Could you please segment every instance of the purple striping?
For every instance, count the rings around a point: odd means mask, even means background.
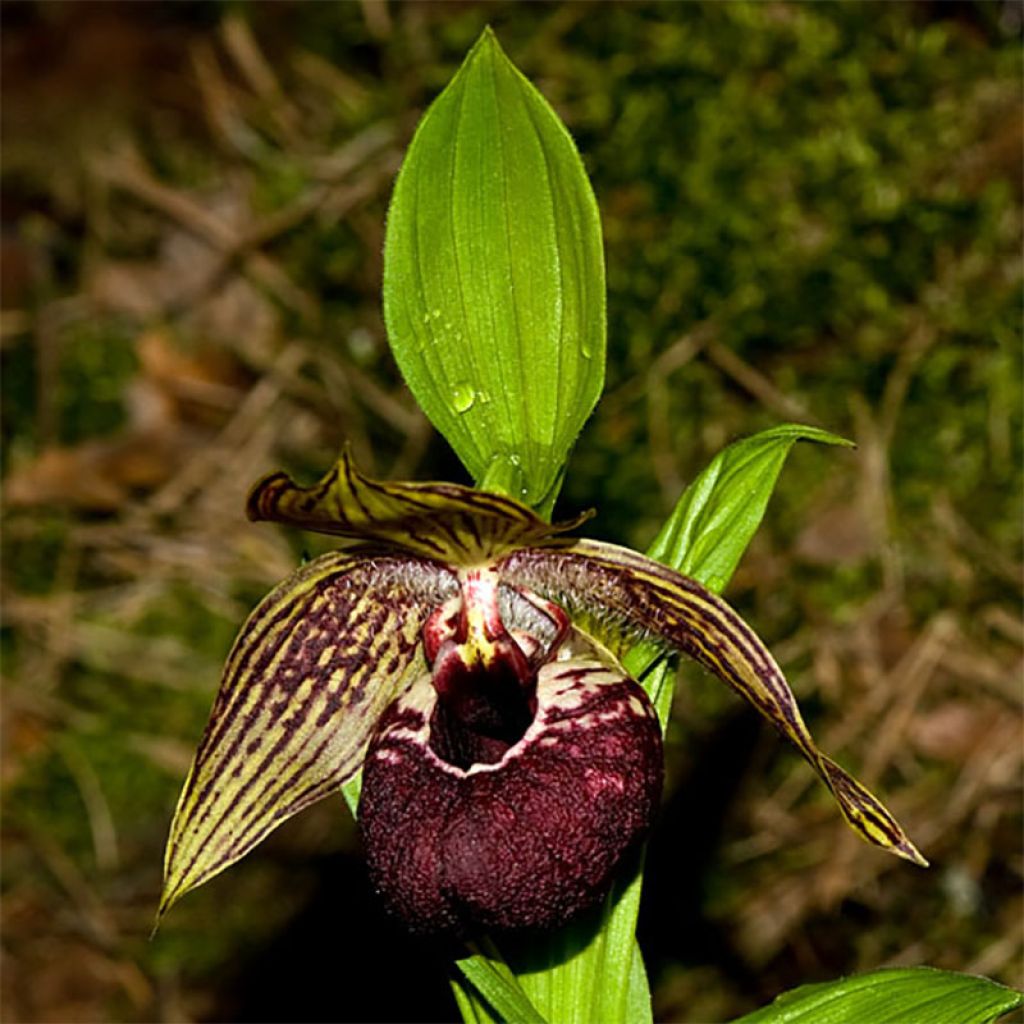
[[[358,487],[353,478],[354,467],[350,459],[344,459],[342,463],[345,475],[347,485],[348,495],[359,507],[366,519],[372,522],[374,518],[359,496]],[[343,517],[343,510],[340,506],[338,502],[339,519]]]
[[[286,731],[283,735],[279,735],[258,766],[253,767],[251,776],[235,796],[235,804],[250,789],[270,764],[291,740],[291,734]],[[232,741],[228,749],[217,759],[222,766],[230,763],[246,739],[246,735],[240,732]],[[315,690],[299,708],[294,709],[293,716],[297,719],[299,724],[307,718],[311,707],[320,695]],[[216,782],[216,777],[207,781],[195,797],[196,805],[205,803],[210,789]],[[197,829],[210,817],[214,805],[209,803],[194,822]],[[202,764],[202,749],[196,759],[196,769]],[[221,817],[221,821],[233,808],[229,808]],[[198,776],[192,775],[190,783]]]
[[[296,664],[286,666],[282,664],[281,668],[271,679],[252,684],[265,686],[267,695],[276,690],[289,694],[309,675],[328,676],[337,666],[334,659],[322,669],[312,670],[321,652],[333,639],[326,634],[320,644],[310,644],[307,639],[313,624],[302,621],[287,638],[284,653],[279,648],[264,652],[257,664],[249,669],[249,673],[256,675],[265,670],[271,660],[277,656],[284,664],[291,654]],[[238,716],[230,713],[231,706],[249,696],[248,689],[239,686],[233,695],[233,700],[225,700],[218,709],[216,705],[208,727],[208,734],[200,743],[199,754],[200,758],[208,746],[219,740]],[[356,621],[356,626],[363,627],[367,622],[371,631],[374,625],[379,625],[387,615],[386,611],[373,610],[373,614],[364,616]],[[287,686],[283,671],[294,668],[311,666],[292,686]],[[353,668],[364,665],[366,656],[356,659],[354,652],[348,659]],[[287,695],[276,706],[277,713],[283,713],[289,700]],[[232,676],[232,681],[239,680],[243,670],[240,666]],[[220,691],[227,694],[228,680]]]
[[[386,681],[394,677],[384,674],[379,675],[374,671],[367,671],[354,676],[354,681],[349,682],[347,691],[349,695],[348,704],[353,706],[359,704],[368,685],[382,679]],[[412,661],[419,646],[418,638],[413,636],[408,638],[396,637],[400,655],[405,655],[404,660],[406,667]],[[396,671],[395,676],[399,675]]]
[[[610,692],[614,684],[602,684],[600,689],[588,694],[580,704],[567,708],[554,704],[544,710],[544,721],[547,726],[568,722],[595,714],[600,714],[609,708],[616,708],[619,715],[626,717],[642,717],[641,713],[635,712],[619,693]]]
[[[568,679],[576,684],[589,676],[596,675],[608,675],[608,668],[602,664],[588,667],[575,667],[557,671],[556,679]]]
[[[412,540],[422,547],[425,547],[437,553],[439,559],[444,560],[447,554],[447,550],[443,544],[437,542],[429,533],[425,535],[416,531],[409,526],[407,526],[404,533]],[[435,528],[434,523],[424,524],[424,526],[428,526],[432,532]]]
[[[602,561],[600,556],[561,552],[555,558],[545,549],[525,548],[509,556],[501,565],[513,572],[521,566],[536,573],[541,580],[537,589],[543,591],[546,583],[564,585],[564,579],[547,580],[547,570],[557,570],[561,576],[568,564],[578,575],[599,577],[606,583],[613,583],[620,592],[610,594],[605,587],[597,598],[633,623],[659,633],[667,640],[707,664],[697,653],[700,649],[695,643],[706,642],[709,627],[729,640],[780,702],[786,700],[786,688],[775,667],[754,635],[730,608],[695,581],[662,567],[631,560],[627,566]],[[656,584],[661,582],[681,588],[701,599],[700,610],[689,608],[675,595],[661,591]],[[636,571],[652,577],[654,584]],[[706,665],[714,671],[718,671],[715,665]],[[536,587],[538,580],[529,579]]]
[[[234,795],[231,803],[209,829],[209,835],[215,835],[228,816],[237,815],[241,821],[250,820],[250,815],[258,803],[266,803],[288,789],[297,774],[313,763],[330,741],[331,737],[325,737],[313,755],[287,776],[278,775],[273,778],[278,786],[256,792],[245,808],[239,809],[241,800],[264,774],[263,770],[271,759],[281,752],[281,739],[276,743],[261,765]],[[195,823],[194,828],[198,829],[209,816],[216,803],[216,795]],[[249,828],[236,835],[232,849],[237,849],[252,831],[251,822]],[[182,876],[186,876],[203,852],[201,847],[184,869]],[[306,744],[293,753],[289,761],[294,765],[309,745],[308,738]],[[204,800],[210,783],[197,798],[197,802]],[[333,783],[324,779],[322,784],[329,789],[340,781]],[[288,806],[294,806],[293,800]],[[269,831],[269,825],[264,832]]]
[[[300,618],[308,604],[325,596],[324,591],[332,587],[340,589],[351,589],[353,585],[352,575],[364,567],[350,564],[348,570],[339,574],[324,577],[310,590],[274,609],[274,614],[268,618],[257,618],[263,611],[264,606],[269,603],[267,599],[258,607],[241,631],[227,663],[236,676],[265,668],[267,661],[272,659],[278,652],[278,646],[272,642],[275,628],[290,620]],[[233,664],[235,656],[240,654],[243,641],[248,647],[237,664]],[[270,636],[271,642],[269,649],[260,646]],[[258,659],[255,667],[251,664],[254,658]],[[287,583],[295,586],[294,578]]]
[[[260,764],[252,768],[252,777],[235,796],[236,803],[248,791],[256,780],[291,740],[290,733],[309,720],[316,703],[324,699],[323,689],[314,689],[300,708],[295,708],[290,718],[276,724],[286,730],[286,735],[279,736]],[[221,763],[229,763],[245,738],[243,733],[234,738],[229,748],[220,759]],[[207,807],[197,820],[196,825],[200,826],[208,817],[213,807]],[[346,694],[351,704],[356,695],[362,691],[362,685]],[[202,802],[211,783],[209,781],[203,791],[196,798],[197,803]],[[290,707],[289,703],[274,706],[282,713]],[[364,672],[362,682],[365,686],[365,678],[369,678],[370,672]],[[202,750],[196,763],[200,764],[202,757]],[[315,724],[324,724],[322,712],[321,719]],[[335,712],[333,707],[328,717]],[[295,752],[296,757],[301,750]]]
[[[301,774],[316,763],[329,743],[329,738],[324,738],[310,756],[300,760],[297,756],[289,761],[290,773],[276,780],[279,784],[274,788],[269,788],[263,793],[257,795],[250,805],[250,820],[257,818],[266,811],[268,805],[273,805],[286,792],[292,789]],[[330,773],[327,777],[319,778],[299,789],[270,817],[271,821],[290,816],[332,790],[336,790],[343,780]],[[263,806],[256,806],[257,802]]]
[[[430,522],[430,528],[446,535],[453,546],[460,549],[466,549],[464,538],[455,525],[451,523],[445,518],[439,518]],[[472,532],[476,534],[475,526]],[[465,517],[460,517],[460,522]]]

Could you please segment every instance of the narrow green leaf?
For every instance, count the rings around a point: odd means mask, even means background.
[[[461,1017],[464,1024],[502,1024],[501,1018],[495,1015],[486,1001],[464,976],[450,978],[451,988]]]
[[[852,442],[818,428],[787,423],[734,443],[721,451],[686,490],[648,551],[650,556],[695,579],[717,594],[725,587],[762,518],[782,466],[793,444],[801,439],[852,447]]]
[[[640,884],[638,871],[623,874],[603,904],[567,927],[534,941],[526,957],[511,957],[510,962],[529,998],[548,1019],[559,1024],[591,1024],[595,1021],[629,1024],[651,1024],[650,997],[640,951],[635,938],[635,913],[623,912],[618,908],[638,903]]]
[[[784,424],[736,442],[720,451],[684,492],[647,552],[648,556],[697,580],[714,593],[723,591],[761,521],[786,457],[797,440],[810,440],[833,445],[852,447],[852,442],[817,428],[796,424]],[[633,647],[622,661],[627,670],[644,685],[652,699],[651,680],[643,677],[663,653],[658,645],[648,642]]]
[[[358,771],[341,786],[342,794],[353,817],[356,818],[359,799],[361,791],[362,779],[362,767]]]
[[[887,969],[830,982],[802,986],[780,996],[770,1005],[737,1020],[732,1024],[989,1024],[1004,1014],[1024,1005],[1024,995],[982,977],[920,967],[907,969]]]
[[[452,81],[425,114],[407,153],[391,202],[385,246],[384,307],[390,345],[409,387],[436,428],[447,438],[477,483],[505,490],[536,508],[550,509],[568,452],[602,390],[605,358],[605,296],[603,255],[598,209],[583,166],[567,130],[542,96],[508,60],[489,28],[481,35]]]
[[[503,961],[482,955],[474,955],[457,961],[457,965],[466,978],[506,1024],[546,1024],[545,1018],[537,1011],[508,967]],[[456,991],[461,1012],[470,1011],[475,1019],[487,1021],[489,1015],[471,999],[460,999],[458,995],[460,990],[457,986]]]

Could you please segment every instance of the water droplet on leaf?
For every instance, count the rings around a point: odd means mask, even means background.
[[[452,403],[454,410],[458,413],[463,413],[470,409],[474,403],[476,396],[474,389],[469,384],[458,384],[454,386],[452,393]]]

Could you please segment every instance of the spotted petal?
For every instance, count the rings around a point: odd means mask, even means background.
[[[801,716],[796,700],[777,664],[757,636],[729,606],[697,582],[626,548],[584,540],[513,552],[496,566],[504,581],[523,585],[572,609],[609,613],[629,626],[655,634],[704,665],[750,703],[797,747],[832,792],[849,824],[864,839],[924,867],[927,863],[888,811],[874,795],[817,748]]]
[[[502,495],[446,483],[380,482],[363,476],[347,449],[333,468],[314,487],[300,488],[284,473],[271,474],[255,486],[249,497],[248,514],[252,520],[272,520],[319,532],[386,544],[421,556],[460,566],[481,565],[500,554],[574,528],[590,516],[589,512],[563,524],[548,524],[520,502]]]
[[[455,592],[454,575],[441,566],[408,556],[362,551],[329,553],[308,564],[268,594],[243,627],[229,657],[211,716],[178,804],[167,849],[161,915],[182,895],[238,860],[284,820],[333,791],[357,770],[380,713],[426,665],[420,647],[420,631],[430,610]]]

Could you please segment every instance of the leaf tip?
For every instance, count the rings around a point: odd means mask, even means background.
[[[489,22],[484,28],[467,54],[466,63],[468,64],[481,55],[505,55],[497,36]]]
[[[896,855],[922,868],[926,868],[930,867],[929,861],[925,858],[911,841],[905,837],[902,841],[891,847],[892,852]]]

